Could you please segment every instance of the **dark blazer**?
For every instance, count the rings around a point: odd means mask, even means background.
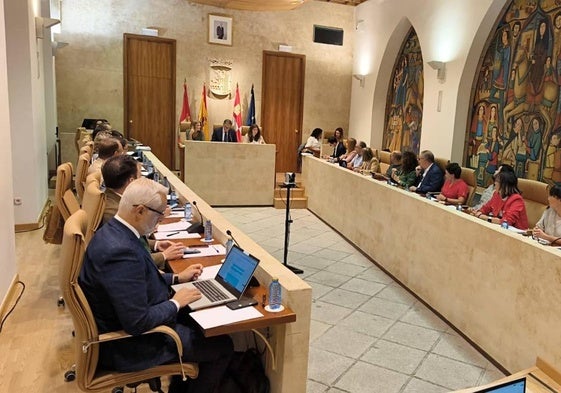
[[[339,158],[342,155],[346,153],[346,149],[343,142],[337,143],[332,154],[331,157],[335,158]]]
[[[134,371],[148,368],[161,364],[177,360],[175,345],[170,339],[159,334],[139,336],[143,332],[162,324],[175,328],[178,308],[169,299],[169,288],[173,274],[167,273],[162,275],[153,263],[149,253],[133,232],[120,222],[113,218],[96,233],[87,247],[79,280],[80,285],[90,305],[100,333],[124,329],[128,333],[136,337],[104,343],[100,348],[100,359],[103,367],[119,371]]]
[[[211,141],[215,141],[222,142],[223,140],[223,128],[224,127],[214,128],[212,136]],[[237,137],[236,132],[232,129],[230,129],[227,134],[227,142],[237,142]]]
[[[443,184],[443,173],[436,163],[433,163],[424,177],[420,176],[417,180],[417,187],[416,192],[418,193],[439,192]]]

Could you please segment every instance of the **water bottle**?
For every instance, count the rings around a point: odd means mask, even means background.
[[[192,219],[192,207],[190,203],[188,202],[186,202],[184,206],[184,219],[187,221],[191,221]]]
[[[505,229],[508,229],[509,227],[509,225],[507,221],[505,220],[503,220],[501,224],[501,227]]]
[[[462,206],[463,205],[459,204],[456,206],[456,210],[461,212],[462,210]]]
[[[208,242],[212,241],[213,238],[212,233],[212,224],[210,220],[206,220],[204,226],[204,240]]]
[[[170,206],[176,206],[177,204],[177,196],[174,190],[170,188],[170,200],[169,202]]]
[[[229,253],[233,246],[233,241],[231,237],[229,237],[225,245],[226,253],[227,254]]]
[[[279,282],[278,278],[273,278],[272,281],[269,286],[269,307],[271,310],[275,310],[280,308],[282,299],[282,293],[281,286]]]
[[[159,173],[160,172],[154,171],[153,178],[154,181],[158,183],[159,183],[160,178]]]

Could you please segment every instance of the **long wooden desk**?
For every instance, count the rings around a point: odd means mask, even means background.
[[[549,362],[557,369],[561,369],[561,263],[561,252],[554,248],[543,246],[530,239],[428,200],[417,195],[391,186],[312,157],[304,157],[302,179],[308,198],[308,208],[362,250],[378,264],[429,305],[506,369],[516,371],[531,367],[538,356]],[[347,217],[360,217],[360,225]]]
[[[258,267],[254,274],[261,285],[268,287],[273,277],[278,277],[283,290],[283,304],[293,311],[297,317],[296,321],[291,323],[271,325],[268,329],[269,336],[268,340],[272,347],[276,358],[276,367],[274,371],[270,362],[266,363],[266,370],[270,380],[272,393],[293,393],[306,392],[311,312],[311,287],[285,267],[244,233],[235,227],[196,193],[188,187],[166,167],[150,152],[145,152],[146,157],[152,162],[156,170],[167,179],[177,193],[180,200],[196,201],[204,217],[212,221],[214,238],[218,242],[224,244],[227,239],[226,230],[230,230],[242,247],[260,260]]]
[[[186,141],[184,151],[184,173],[185,183],[208,203],[214,206],[273,206],[275,179],[275,166],[276,146],[271,144],[264,145],[240,143]]]

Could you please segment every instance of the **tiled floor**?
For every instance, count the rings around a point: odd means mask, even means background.
[[[304,270],[302,277],[312,286],[313,299],[307,392],[396,393],[422,393],[443,392],[484,384],[502,377],[502,373],[498,370],[447,325],[341,237],[307,210],[292,210],[292,223],[288,263]],[[284,211],[271,208],[218,208],[223,215],[282,262],[284,233]]]

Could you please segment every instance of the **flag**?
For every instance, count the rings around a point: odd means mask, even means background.
[[[234,103],[233,114],[233,120],[235,131],[236,131],[237,141],[240,142],[242,141],[241,128],[243,124],[242,122],[241,107],[241,103],[239,90],[238,83],[236,86],[236,90]]]
[[[190,122],[191,120],[191,116],[190,112],[188,95],[187,90],[186,82],[184,82],[183,87],[183,100],[182,111],[179,120],[180,123],[184,121],[186,121]]]
[[[198,118],[201,123],[201,128],[203,132],[204,136],[204,140],[210,140],[209,136],[208,119],[208,115],[206,101],[206,86],[207,85],[203,84],[203,88],[202,95],[201,104]]]
[[[251,91],[251,95],[250,104],[249,104],[247,117],[246,124],[247,125],[258,124],[256,123],[255,114],[255,106],[254,87],[252,83]]]

